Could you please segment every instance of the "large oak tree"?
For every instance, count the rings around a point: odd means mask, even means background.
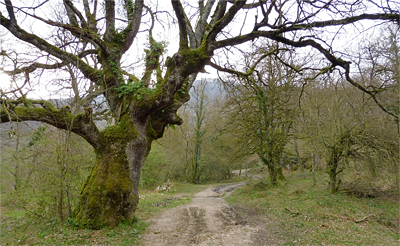
[[[4,69],[8,75],[24,75],[26,85],[30,83],[30,74],[44,70],[60,70],[70,72],[70,84],[60,84],[76,91],[75,96],[82,110],[72,110],[68,107],[56,107],[49,100],[31,100],[21,87],[8,91],[2,86],[0,118],[2,123],[13,121],[40,121],[78,134],[94,147],[97,159],[96,164],[82,188],[80,201],[74,212],[74,219],[81,227],[98,228],[105,225],[114,226],[123,221],[132,221],[138,202],[138,184],[142,166],[149,152],[153,140],[162,137],[164,129],[168,124],[182,124],[177,111],[189,98],[189,91],[198,73],[203,72],[206,64],[222,70],[228,67],[212,62],[212,58],[221,51],[258,39],[269,39],[294,48],[311,47],[324,56],[329,64],[326,68],[316,67],[324,72],[337,68],[341,70],[349,82],[375,99],[376,91],[371,91],[351,79],[350,62],[343,59],[328,45],[333,40],[324,40],[324,31],[332,27],[336,28],[369,20],[377,22],[399,22],[398,3],[386,0],[383,6],[372,1],[344,0],[315,0],[309,1],[287,0],[249,1],[217,0],[199,1],[193,7],[194,1],[171,0],[172,12],[160,18],[161,11],[157,12],[155,1],[110,0],[106,1],[88,0],[76,1],[65,0],[49,9],[51,1],[19,1],[3,0],[0,7],[0,23],[6,39],[12,36],[22,44],[28,45],[36,57],[4,49],[0,55],[11,59],[15,69]],[[173,56],[166,58],[165,65],[160,62],[164,48],[163,44],[156,41],[152,34],[153,23],[172,16],[179,32],[179,48]],[[145,29],[149,31],[149,48],[144,59],[144,72],[140,77],[132,74],[124,61],[139,33]],[[104,96],[114,124],[102,130],[95,125],[93,118],[95,113],[89,103],[100,94]],[[88,93],[78,94],[77,83],[79,78],[87,82]],[[45,32],[43,26],[57,33],[57,38]],[[250,70],[242,72],[244,76],[251,74],[256,66],[252,66]],[[376,100],[383,110],[395,115]],[[48,11],[57,11],[50,20]],[[32,27],[34,21],[40,24],[39,28]]]

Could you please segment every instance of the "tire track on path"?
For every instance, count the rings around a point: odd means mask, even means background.
[[[169,209],[161,213],[157,217],[150,220],[150,225],[146,232],[143,236],[141,241],[144,245],[153,246],[158,246],[169,245],[180,246],[197,245],[201,246],[210,245],[225,245],[229,246],[242,245],[268,245],[260,241],[260,235],[266,236],[265,230],[259,225],[254,225],[244,217],[240,215],[232,208],[227,203],[222,197],[222,194],[226,193],[225,197],[238,187],[245,185],[245,182],[231,184],[217,187],[210,187],[194,195],[192,202],[188,204]]]

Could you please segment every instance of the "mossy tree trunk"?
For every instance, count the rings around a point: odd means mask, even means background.
[[[337,141],[336,140],[332,146],[328,146],[329,152],[327,163],[327,168],[326,172],[328,173],[330,181],[330,190],[331,194],[337,193],[340,184],[340,180],[337,176],[342,172],[344,168],[339,166],[342,159],[346,157],[350,156],[356,151],[352,148],[355,143],[354,134],[351,130],[347,130],[340,134]]]
[[[338,174],[342,172],[344,168],[339,168],[339,162],[342,158],[344,155],[343,150],[344,152],[343,146],[339,147],[334,147],[330,148],[330,153],[331,151],[329,158],[327,162],[327,172],[329,176],[329,179],[330,193],[333,194],[337,193],[340,183],[340,179],[338,179]]]
[[[140,171],[144,161],[149,151],[149,147],[143,147],[143,153],[128,147],[126,143],[117,142],[100,153],[97,153],[96,159],[96,164],[83,186],[81,194],[80,202],[73,213],[75,222],[81,227],[86,227],[96,229],[106,225],[112,227],[116,226],[122,221],[132,222],[138,202],[138,183]],[[129,163],[127,156],[127,151],[135,152],[135,155],[141,155],[141,161],[133,165]]]
[[[333,169],[329,171],[330,183],[329,181],[330,187],[330,193],[332,194],[336,194],[339,188],[339,184],[336,171]]]
[[[284,177],[282,165],[279,161],[276,170],[277,168],[277,175],[278,179],[283,180],[285,180],[285,175]]]
[[[129,166],[126,158],[120,158],[117,156],[123,154],[119,151],[105,150],[104,153],[97,153],[96,160],[96,164],[90,175],[85,182],[82,188],[80,202],[73,213],[74,220],[82,227],[98,229],[105,225],[114,226],[123,220],[132,220],[133,216],[134,208],[137,203],[135,195],[132,191],[132,180],[129,175]],[[122,146],[119,142],[116,145]]]
[[[282,157],[284,149],[285,142],[288,140],[286,140],[282,142],[278,142],[275,146],[275,153],[276,151],[275,158],[277,176],[279,180],[285,180],[285,177],[283,173]]]
[[[273,185],[277,185],[277,174],[275,166],[272,160],[269,160],[267,157],[263,156],[261,158],[263,162],[268,168],[269,173],[270,177],[271,184]]]
[[[89,176],[83,186],[81,193],[80,202],[73,213],[74,220],[80,227],[84,227],[97,229],[106,226],[114,227],[124,220],[132,223],[139,199],[138,188],[141,170],[146,158],[150,152],[151,143],[155,136],[149,120],[147,120],[139,124],[131,119],[128,115],[122,115],[120,123],[105,129],[102,133],[99,148],[96,149],[96,163]]]
[[[334,160],[329,160],[327,166],[327,172],[329,176],[329,182],[330,190],[331,194],[335,194],[336,193],[338,189],[337,178],[337,172],[338,162]]]

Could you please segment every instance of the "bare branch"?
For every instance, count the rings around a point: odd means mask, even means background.
[[[378,100],[376,96],[376,92],[374,91],[370,91],[365,88],[359,84],[354,81],[350,76],[350,68],[349,64],[346,64],[344,68],[345,68],[345,76],[347,81],[357,88],[366,93],[367,93],[384,112],[387,113],[392,116],[397,120],[399,119],[399,115],[397,115],[390,111],[385,108]]]
[[[256,3],[242,5],[244,6],[241,8],[246,9],[256,8],[263,5],[263,4],[267,2],[266,0],[260,0]],[[229,0],[226,2],[232,3],[232,4],[236,2],[233,0]]]
[[[105,1],[105,7],[106,15],[105,13],[106,23],[106,30],[104,36],[104,40],[107,42],[111,42],[112,40],[113,35],[115,31],[115,1]]]
[[[15,69],[10,71],[3,70],[4,73],[11,76],[14,75],[22,73],[31,73],[37,69],[39,68],[42,69],[55,69],[60,68],[66,65],[68,63],[66,62],[61,62],[59,63],[52,64],[50,65],[48,64],[34,63],[26,67],[20,68]]]
[[[200,11],[200,17],[196,26],[195,37],[196,42],[197,44],[195,45],[199,45],[201,41],[202,37],[204,33],[205,28],[207,24],[207,20],[210,14],[212,8],[215,2],[215,0],[209,0],[204,8],[204,1],[199,1]]]
[[[152,33],[152,29],[153,31],[155,21],[154,14],[148,6],[144,5],[144,9],[145,7],[150,14],[151,18],[151,25],[149,29],[149,36],[153,36]]]
[[[122,49],[122,53],[125,53],[129,48],[132,44],[134,39],[138,33],[141,22],[141,19],[144,5],[144,1],[142,0],[136,0],[134,5],[131,1],[125,1],[127,10],[128,18],[129,22],[128,25],[122,32],[124,35],[125,41],[123,42]]]
[[[89,32],[84,29],[80,28],[76,25],[72,25],[56,22],[50,20],[46,20],[38,16],[28,13],[21,9],[18,9],[25,14],[41,21],[49,25],[57,27],[60,27],[69,31],[75,36],[79,38],[83,38],[88,41],[92,43],[93,45],[98,46],[104,50],[107,50],[107,48],[103,41],[97,36],[92,33]],[[1,17],[1,12],[0,15]]]
[[[252,66],[244,73],[244,72],[237,71],[232,69],[224,68],[218,65],[211,62],[208,64],[212,67],[218,70],[219,71],[221,71],[236,75],[240,77],[247,77],[253,74],[257,65],[264,59],[269,56],[274,55],[276,55],[279,50],[284,50],[282,49],[275,49],[262,55],[261,56],[260,58],[256,60]]]
[[[184,9],[180,1],[171,0],[171,2],[177,18],[178,20],[179,30],[180,34],[179,47],[180,50],[188,49],[189,47],[188,37],[187,26]]]
[[[90,66],[77,56],[73,54],[64,51],[47,42],[39,37],[33,34],[28,33],[17,25],[12,23],[12,22],[0,14],[0,24],[10,31],[13,35],[21,40],[33,45],[39,49],[48,53],[62,60],[63,61],[68,62],[72,64],[82,71],[83,74],[89,79],[93,81],[98,81],[99,77],[99,71],[95,69]]]
[[[345,25],[354,23],[361,20],[389,20],[397,22],[400,20],[400,15],[396,14],[364,14],[360,15],[339,20],[331,20],[327,21],[315,22],[307,24],[300,24],[283,27],[279,29],[271,31],[253,31],[248,34],[232,38],[214,42],[213,47],[216,49],[228,46],[232,46],[246,42],[261,37],[265,37],[281,42],[284,38],[279,37],[282,33],[294,31],[299,30],[303,30],[315,28],[321,28],[330,26]],[[285,43],[291,42],[295,43],[296,42],[286,39]]]
[[[82,24],[82,27],[85,28],[87,27],[87,25],[86,21],[83,16],[80,12],[81,11],[77,10],[71,1],[72,0],[64,0],[64,4],[65,4],[67,10],[68,16],[71,16],[70,18],[75,15],[77,15],[79,18]],[[74,23],[77,24],[77,23],[78,22]],[[76,17],[75,20],[76,22]]]
[[[97,11],[97,0],[94,1],[94,4],[93,13],[90,12],[90,8],[89,5],[88,0],[84,0],[83,3],[86,16],[89,30],[90,30],[96,33],[98,32],[97,27],[96,13]]]
[[[65,130],[70,130],[86,139],[95,149],[99,149],[99,142],[100,134],[92,119],[92,111],[89,107],[84,113],[76,115],[72,115],[68,107],[63,107],[60,109],[56,109],[50,102],[42,100],[28,100],[24,98],[19,98],[21,99],[9,101],[11,100],[0,99],[1,106],[0,109],[0,123],[4,123],[12,121],[38,121],[46,123]],[[17,106],[23,104],[26,106]],[[35,105],[39,105],[41,107],[36,107]]]
[[[10,0],[5,0],[7,12],[8,12],[10,19],[10,20],[13,24],[17,24],[17,21],[16,20],[14,11],[12,3]]]
[[[207,40],[210,42],[215,41],[217,34],[221,32],[223,28],[225,28],[233,19],[237,13],[242,7],[245,3],[245,1],[236,1],[229,9],[227,13],[212,26],[212,28],[207,37]]]

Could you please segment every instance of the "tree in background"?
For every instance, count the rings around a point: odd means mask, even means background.
[[[227,71],[234,74],[238,77],[238,81],[231,91],[227,102],[233,129],[237,129],[235,133],[243,154],[249,156],[256,154],[260,159],[264,165],[268,168],[272,185],[277,185],[277,178],[284,179],[282,171],[282,158],[286,144],[289,142],[289,134],[296,115],[296,98],[299,91],[297,86],[299,82],[299,77],[295,70],[291,69],[293,65],[291,61],[283,62],[289,66],[280,66],[280,63],[289,58],[289,53],[285,54],[281,50],[279,58],[275,57],[280,49],[273,46],[266,46],[258,49],[254,53],[250,54],[251,58],[246,59],[261,59],[257,54],[261,54],[265,53],[270,56],[261,61],[255,69],[256,75],[252,76],[248,76],[232,71]],[[259,50],[270,48],[270,52],[268,53]]]
[[[197,183],[202,183],[208,181],[218,181],[230,178],[232,170],[237,167],[238,161],[232,153],[233,149],[232,133],[225,128],[229,119],[223,111],[223,107],[225,99],[224,94],[221,90],[221,83],[213,80],[202,80],[195,82],[194,87],[191,92],[192,98],[180,111],[183,120],[183,124],[177,127],[170,127],[166,129],[165,136],[155,143],[155,149],[151,151],[142,172],[143,179],[143,185],[147,179],[154,179],[155,184],[161,184],[169,179],[175,181],[194,182],[193,178],[196,173]],[[197,159],[197,171],[195,170],[196,157]],[[198,151],[201,147],[200,156]]]
[[[107,225],[113,227],[123,221],[132,222],[138,202],[138,187],[141,169],[150,150],[152,141],[163,136],[166,125],[183,124],[176,112],[189,99],[189,91],[198,73],[204,72],[204,66],[209,64],[223,71],[223,67],[210,61],[219,51],[261,38],[271,40],[297,48],[310,47],[318,51],[328,62],[327,69],[340,68],[346,75],[346,80],[376,100],[376,95],[352,79],[350,75],[350,63],[344,60],[327,44],[334,40],[326,40],[318,31],[333,27],[343,28],[347,25],[368,20],[398,22],[399,16],[397,11],[391,8],[391,1],[380,5],[368,2],[350,1],[297,1],[271,2],[263,1],[248,3],[244,1],[199,1],[196,9],[184,1],[171,1],[173,17],[179,31],[179,48],[173,56],[165,58],[165,66],[160,61],[166,46],[152,35],[158,6],[151,1],[147,7],[142,0],[130,1],[83,1],[79,3],[67,0],[57,2],[51,1],[32,2],[28,5],[24,2],[4,0],[0,10],[0,24],[7,39],[12,40],[13,44],[3,48],[1,55],[7,58],[4,67],[7,74],[20,76],[23,82],[8,90],[2,87],[0,118],[2,123],[12,121],[40,121],[77,134],[85,139],[95,149],[96,163],[82,190],[80,202],[73,215],[74,219],[81,227],[98,228]],[[36,75],[39,82],[43,71],[55,71],[52,76],[71,76],[64,68],[71,68],[81,80],[86,93],[79,93],[79,111],[66,106],[56,107],[49,100],[33,100],[27,92]],[[134,76],[132,67],[126,59],[139,31],[148,31],[148,48],[145,52],[142,75]],[[98,95],[102,95],[107,105],[109,115],[113,124],[104,129],[99,129],[94,122],[94,117],[97,113],[90,106]],[[60,89],[74,89],[74,78],[59,81]],[[35,20],[46,27],[39,30],[29,29]],[[30,49],[29,53],[20,52],[16,42]],[[234,28],[236,22],[241,19],[243,25],[252,29]],[[256,18],[242,18],[249,11],[255,14]],[[395,115],[377,100],[382,110]],[[48,12],[54,13],[51,20],[46,18]],[[140,25],[148,20],[151,26]],[[371,7],[375,12],[366,11]],[[331,20],[325,16],[335,16]],[[47,29],[48,33],[41,32]]]
[[[2,151],[0,156],[1,160],[2,178],[2,192],[16,192],[26,187],[29,183],[32,172],[28,167],[32,163],[36,163],[37,155],[31,151],[32,147],[36,141],[41,140],[42,132],[46,129],[41,126],[36,126],[37,129],[30,127],[25,123],[15,123],[9,125],[7,130],[5,126],[2,130],[1,139],[2,137],[1,146]],[[34,130],[34,135],[30,132]]]
[[[229,114],[224,109],[227,98],[227,94],[221,82],[215,81],[207,84],[207,96],[208,100],[207,105],[207,131],[204,137],[202,169],[202,182],[214,180],[219,181],[231,178],[232,170],[235,170],[241,167],[242,159],[238,156],[236,143],[233,141],[234,137],[234,131],[231,131],[229,126],[230,122]]]
[[[400,117],[399,119],[400,106],[400,27],[388,25],[382,27],[379,31],[380,35],[370,40],[363,45],[360,50],[360,56],[368,65],[359,66],[360,76],[359,80],[363,82],[368,87],[376,89],[376,93],[389,111],[393,112],[398,118],[392,118],[382,114],[377,108],[372,107],[367,114],[369,119],[375,124],[370,124],[365,136],[362,140],[365,145],[370,147],[367,151],[368,157],[361,163],[363,167],[367,166],[370,174],[375,181],[377,179],[390,181],[395,179],[396,183],[395,187],[399,187],[399,175],[394,174],[391,170],[398,170],[400,155],[399,151],[400,125]],[[363,100],[369,101],[368,97]],[[367,56],[365,60],[363,55]]]
[[[202,80],[194,89],[194,96],[193,94],[194,100],[192,108],[195,114],[194,119],[195,122],[194,127],[194,154],[193,158],[192,179],[192,183],[199,183],[200,175],[200,166],[202,155],[202,146],[204,138],[204,134],[206,133],[205,125],[206,109],[207,105],[206,104],[205,85]]]
[[[389,118],[378,109],[375,103],[368,101],[363,101],[363,95],[353,88],[348,88],[347,85],[340,81],[335,84],[331,80],[323,85],[307,88],[303,96],[301,105],[302,113],[301,119],[302,125],[301,129],[309,142],[311,149],[320,156],[325,158],[326,170],[329,177],[330,190],[333,194],[337,192],[341,181],[337,176],[347,168],[350,169],[355,168],[364,172],[372,166],[380,170],[385,173],[391,169],[379,164],[383,162],[394,163],[391,161],[399,155],[392,151],[398,146],[394,138],[382,133],[388,131],[396,134],[395,122]],[[384,124],[387,128],[381,128]]]
[[[72,209],[78,202],[81,185],[86,176],[88,175],[93,164],[94,155],[90,146],[80,137],[53,127],[39,126],[32,132],[31,126],[27,125],[13,127],[17,130],[13,138],[19,137],[17,148],[10,146],[2,146],[2,169],[6,170],[17,167],[14,172],[10,172],[15,178],[15,183],[10,185],[18,189],[11,190],[7,187],[11,186],[3,181],[10,180],[8,174],[2,172],[2,192],[9,193],[4,200],[8,203],[11,203],[13,207],[22,208],[42,218],[56,218],[64,222],[71,215]],[[19,135],[22,129],[31,133],[22,139]],[[18,159],[8,158],[13,156],[19,156]],[[20,125],[26,123],[11,123]]]
[[[171,158],[172,153],[167,153],[166,146],[160,144],[156,142],[153,145],[148,157],[142,170],[140,186],[145,187],[155,187],[165,182],[168,178],[172,178],[173,169],[172,166]]]

